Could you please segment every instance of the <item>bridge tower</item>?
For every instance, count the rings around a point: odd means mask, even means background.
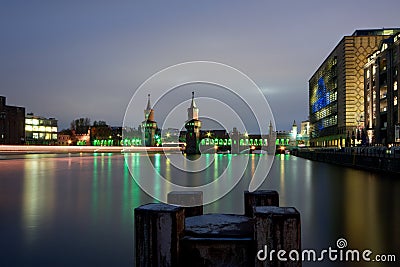
[[[290,136],[290,145],[293,146],[297,146],[297,137],[298,129],[295,119],[292,126],[292,130]]]
[[[187,131],[186,134],[186,148],[185,150],[186,154],[200,154],[199,146],[200,142],[200,137],[201,121],[198,119],[198,115],[199,109],[198,109],[194,100],[194,92],[192,92],[192,98],[190,107],[188,109],[188,119],[185,124],[185,127]]]
[[[268,154],[275,154],[276,146],[275,142],[276,140],[276,133],[273,129],[273,125],[271,120],[269,124],[269,129],[267,141],[268,142],[267,149]]]
[[[154,120],[154,111],[151,107],[150,100],[150,94],[148,94],[148,100],[146,109],[144,111],[144,115],[145,119],[142,123],[141,128],[142,126],[142,132],[143,142],[145,146],[155,146],[156,142],[155,141],[155,136],[157,127],[157,123]]]
[[[238,128],[234,127],[232,132],[231,135],[231,141],[232,139],[231,146],[231,153],[234,154],[239,154],[240,152],[239,144],[240,142],[240,134],[237,129]]]

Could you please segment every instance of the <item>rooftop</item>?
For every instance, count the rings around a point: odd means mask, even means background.
[[[400,32],[400,28],[384,28],[380,29],[367,29],[355,30],[352,36],[367,36],[384,35],[392,35],[398,32]]]

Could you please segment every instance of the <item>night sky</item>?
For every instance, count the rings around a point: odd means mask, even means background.
[[[0,1],[0,95],[6,96],[8,104],[26,107],[27,112],[58,119],[60,128],[66,128],[73,119],[86,116],[93,120],[104,120],[113,126],[121,126],[126,107],[135,90],[150,76],[166,67],[183,62],[197,60],[207,60],[219,62],[235,67],[252,78],[263,91],[273,111],[278,129],[289,129],[293,121],[307,120],[308,80],[317,68],[344,35],[350,35],[357,29],[400,27],[399,13],[400,0],[383,0],[372,3],[360,0],[350,1],[191,1],[21,1]],[[137,110],[142,114],[146,103],[146,98]]]

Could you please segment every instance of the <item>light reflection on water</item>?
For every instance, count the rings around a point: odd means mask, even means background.
[[[94,266],[133,266],[133,208],[153,201],[149,196],[143,193],[131,177],[122,155],[114,155],[106,153],[96,153],[92,155],[29,155],[7,160],[0,160],[0,234],[0,266],[42,265],[73,266],[77,265]],[[334,247],[337,239],[341,237],[346,238],[351,248],[370,249],[377,253],[397,253],[399,259],[400,235],[400,180],[393,176],[366,172],[306,160],[286,155],[277,155],[269,176],[261,188],[279,190],[281,206],[294,206],[301,212],[303,248],[325,249],[329,246]],[[251,154],[244,178],[227,196],[205,207],[205,212],[243,213],[243,192],[247,187],[258,160],[263,160],[263,156]],[[230,155],[216,155],[214,164],[204,171],[201,177],[194,175],[193,182],[198,183],[218,177],[228,165]],[[151,156],[151,160],[156,168],[169,180],[173,180],[182,173],[176,171],[168,159],[156,154]],[[146,156],[142,154],[132,154],[128,163],[132,165],[132,174],[147,180],[147,171],[141,167],[141,162]],[[318,266],[318,264],[305,264],[302,266]],[[233,170],[228,167],[227,174]]]

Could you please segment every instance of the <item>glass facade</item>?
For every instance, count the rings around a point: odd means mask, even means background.
[[[317,76],[315,76],[311,79],[309,84],[310,88],[309,97],[310,95],[310,121],[314,126],[311,134],[314,138],[318,137],[327,128],[337,125],[337,58],[333,56],[327,59],[327,61],[323,68],[319,71]]]
[[[381,41],[389,37],[391,33],[400,32],[400,29],[380,29],[358,30],[354,32],[352,36],[344,36],[341,40],[312,76],[309,81],[309,104],[310,130],[310,146],[355,146],[362,143],[362,138],[360,139],[357,133],[363,133],[365,136],[365,107],[364,84],[365,78],[364,67],[367,62],[367,58],[380,47]],[[389,105],[395,102],[395,100],[387,98],[383,88],[381,94],[376,94],[377,99],[382,98],[382,110],[389,110]],[[372,71],[380,72],[388,67],[382,64],[381,69],[371,70],[368,75],[373,76]],[[378,78],[386,79],[383,76]],[[378,82],[377,78],[374,82]],[[379,113],[379,107],[377,109]]]
[[[33,114],[28,114],[25,119],[25,136],[26,144],[45,145],[55,145],[58,140],[58,131],[57,120],[53,118],[46,118],[38,116],[34,116]]]

